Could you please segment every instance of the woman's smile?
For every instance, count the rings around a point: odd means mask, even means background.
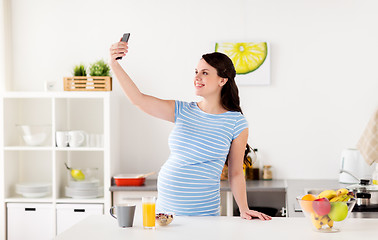
[[[195,87],[198,89],[199,89],[205,86],[205,85],[201,83],[196,81],[195,83]]]

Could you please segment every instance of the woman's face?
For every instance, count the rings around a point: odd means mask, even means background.
[[[219,77],[215,68],[210,65],[203,59],[201,59],[198,64],[196,69],[195,70],[194,87],[195,85],[195,94],[199,96],[206,97],[215,94],[220,94],[222,86],[226,83],[227,79]]]

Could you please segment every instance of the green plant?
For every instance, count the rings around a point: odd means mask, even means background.
[[[87,76],[86,69],[86,68],[84,64],[80,64],[78,66],[77,64],[74,68],[73,73],[74,76]]]
[[[107,63],[106,64],[104,60],[100,60],[90,65],[89,70],[89,75],[92,76],[111,76],[109,75],[110,71],[110,68]]]

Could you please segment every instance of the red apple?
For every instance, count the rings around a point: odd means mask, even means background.
[[[328,199],[326,198],[321,198],[319,199],[315,199],[313,202],[313,206],[312,204],[313,209],[317,215],[322,216],[326,215],[330,212],[331,208],[331,205]]]

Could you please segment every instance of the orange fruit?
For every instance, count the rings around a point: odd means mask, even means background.
[[[300,204],[303,210],[310,213],[314,212],[313,209],[312,204],[313,206],[313,202],[316,198],[317,197],[311,194],[308,194],[303,196],[300,202]]]

